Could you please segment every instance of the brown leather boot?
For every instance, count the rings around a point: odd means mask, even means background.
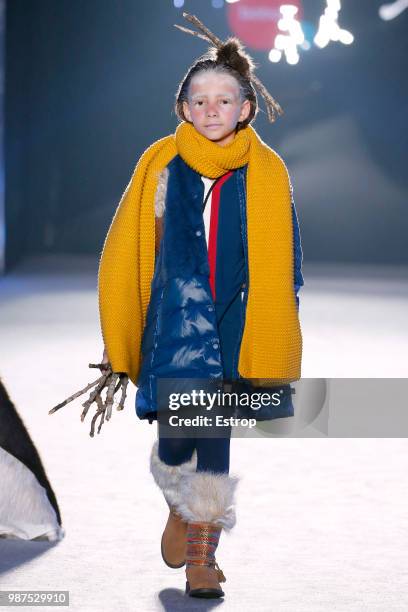
[[[163,560],[167,566],[174,569],[184,567],[186,560],[186,554],[187,532],[188,522],[187,524],[172,506],[170,510],[166,526],[161,539],[161,552]]]
[[[176,510],[188,524],[187,535],[186,564],[186,594],[193,597],[212,598],[223,597],[224,593],[219,582],[225,582],[226,578],[216,562],[215,553],[222,529],[230,531],[236,522],[234,494],[239,478],[225,473],[217,473],[209,471],[197,471],[186,475],[180,480],[179,493],[180,502],[175,504]]]
[[[226,578],[216,562],[215,555],[215,551],[218,545],[220,534],[222,528],[212,523],[188,523],[186,559],[186,594],[193,597],[208,598],[218,598],[225,595],[220,585],[220,582],[225,582]]]

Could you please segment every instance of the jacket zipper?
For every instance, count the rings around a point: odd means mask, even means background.
[[[243,333],[245,325],[247,301],[248,297],[249,275],[247,247],[247,235],[246,212],[245,203],[246,199],[245,192],[245,185],[246,173],[243,171],[243,177],[238,176],[239,170],[237,176],[238,181],[242,179],[242,183],[238,187],[239,200],[240,204],[241,224],[241,235],[243,243],[246,277],[246,281],[242,285],[240,310],[241,322],[239,337],[233,360],[233,373],[237,375],[238,379],[243,379],[238,370],[238,365]],[[244,192],[244,198],[241,197],[241,185]]]

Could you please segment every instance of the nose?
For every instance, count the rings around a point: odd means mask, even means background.
[[[209,104],[207,108],[207,113],[208,117],[212,117],[217,115],[217,109],[215,104]]]

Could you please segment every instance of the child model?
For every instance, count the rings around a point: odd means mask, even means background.
[[[188,70],[177,91],[175,110],[181,122],[174,133],[155,142],[142,155],[117,210],[106,239],[99,269],[99,289],[101,324],[105,343],[104,362],[110,362],[113,372],[125,372],[137,386],[136,411],[139,419],[158,420],[156,381],[163,378],[254,379],[286,383],[300,378],[302,344],[297,293],[302,283],[300,238],[288,172],[282,159],[261,140],[250,124],[258,111],[254,82],[266,100],[270,119],[281,110],[253,73],[254,65],[236,38],[221,42],[194,17],[184,14],[215,45]],[[230,428],[220,437],[165,437],[162,426],[158,422],[158,438],[153,444],[150,459],[150,470],[169,507],[169,516],[161,541],[162,558],[169,567],[179,568],[186,564],[186,594],[198,597],[222,597],[225,578],[214,557],[222,530],[231,531],[236,521],[234,496],[238,478],[229,474]]]

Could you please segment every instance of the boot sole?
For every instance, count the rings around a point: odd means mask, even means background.
[[[162,535],[161,544],[161,555],[164,562],[167,566],[173,569],[177,569],[181,568],[185,565],[186,561],[185,560],[180,564],[172,564],[167,561],[164,556],[163,551],[163,537]]]
[[[207,588],[190,589],[189,581],[186,581],[186,587],[185,594],[186,594],[192,597],[205,598],[219,598],[224,596],[225,594],[221,589]]]

